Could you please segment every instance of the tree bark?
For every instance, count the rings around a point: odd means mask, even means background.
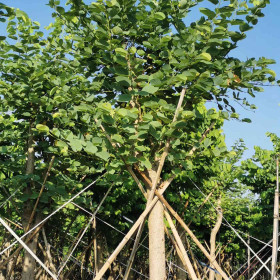
[[[165,245],[164,226],[163,213],[164,215],[163,207],[160,201],[158,201],[152,210],[149,216],[148,224],[149,228],[149,263],[150,279],[157,280],[162,280],[166,279],[165,256]]]
[[[35,280],[35,272],[36,264],[35,260],[29,253],[25,251],[24,255],[22,273],[22,280]],[[32,124],[30,124],[29,134],[27,146],[27,151],[26,170],[26,174],[33,174],[34,172],[35,157],[35,153],[33,145]],[[33,208],[32,202],[29,198],[24,204],[22,220],[23,227],[25,232],[27,232],[30,226],[29,223]],[[32,251],[32,252],[36,253],[38,237],[38,233],[27,245]],[[25,189],[24,193],[30,195],[32,194],[32,187],[30,182]]]
[[[217,210],[218,210],[217,220],[215,225],[211,232],[210,241],[210,254],[212,261],[216,258],[216,237],[221,225],[223,217],[221,206],[221,200],[219,197]],[[209,275],[209,280],[214,280],[215,278],[215,270],[214,272],[211,268]]]
[[[166,278],[165,250],[165,243],[164,220],[164,209],[162,204],[159,200],[151,210],[148,220],[149,236],[149,273],[150,279],[157,280],[165,280]],[[149,170],[149,176],[151,180],[153,185],[155,184],[154,180],[156,180],[156,170]],[[148,191],[148,197],[150,197],[151,188]]]
[[[35,260],[29,253],[25,251],[24,253],[23,266],[22,275],[22,279],[20,280],[34,280],[35,278],[36,261]],[[38,232],[28,244],[27,244],[34,254],[36,254],[37,247],[38,241],[38,234],[39,236]],[[31,210],[30,212],[25,211],[24,214],[27,215],[22,217],[25,217],[23,218],[30,217],[32,209]],[[36,220],[36,224],[39,223],[40,221],[37,216]],[[25,219],[24,223],[25,225],[28,224],[28,220]],[[31,226],[34,226],[35,224],[34,225]]]

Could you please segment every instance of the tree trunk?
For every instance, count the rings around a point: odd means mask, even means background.
[[[163,210],[163,206],[159,200],[151,211],[148,222],[149,228],[149,261],[150,279],[157,280],[162,280],[166,279],[165,256],[165,239],[163,214],[164,214]]]
[[[219,197],[217,210],[218,210],[217,220],[215,225],[211,232],[210,241],[210,254],[212,262],[214,259],[215,261],[216,255],[215,257],[216,249],[216,237],[221,225],[223,217],[222,210],[220,204],[221,204],[221,200]],[[214,272],[211,268],[209,275],[209,280],[214,280],[215,278],[215,270]]]
[[[22,275],[22,279],[20,280],[34,280],[35,278],[36,261],[35,260],[29,253],[25,251],[24,253],[23,266]],[[32,251],[35,255],[36,253],[36,252],[38,241],[38,237],[39,233],[37,233],[33,238],[27,245]],[[28,224],[28,222],[29,221],[24,218],[30,217],[32,210],[32,208],[30,212],[29,213],[26,209],[24,212],[23,221],[23,225],[26,225],[26,220]],[[37,217],[36,220],[36,224],[39,223],[40,221]],[[35,224],[32,224],[33,227]]]
[[[25,251],[24,256],[23,263],[22,276],[22,280],[35,280],[35,271],[36,265],[35,260],[29,253]],[[34,170],[35,157],[35,153],[33,145],[33,137],[31,127],[32,129],[32,124],[30,124],[29,134],[27,146],[27,151],[26,170],[26,174],[33,174]],[[24,204],[22,220],[23,228],[26,233],[30,227],[29,222],[33,208],[32,202],[29,198]],[[38,237],[38,233],[27,245],[32,251],[32,252],[36,253]],[[24,192],[26,194],[31,195],[32,193],[31,183],[29,183],[26,188]]]
[[[155,280],[165,280],[166,278],[165,250],[165,243],[164,220],[164,209],[162,204],[159,200],[152,209],[150,213],[148,221],[149,235],[149,273],[150,279]],[[156,171],[150,169],[149,176],[153,184],[156,177]],[[149,196],[150,189],[148,192],[148,198]]]

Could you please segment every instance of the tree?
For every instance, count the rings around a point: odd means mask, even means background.
[[[261,59],[257,61],[253,59],[243,62],[228,55],[239,40],[245,38],[245,32],[252,28],[252,24],[256,24],[258,16],[263,16],[261,8],[265,7],[267,2],[247,4],[241,4],[232,0],[230,5],[217,8],[213,11],[204,7],[200,10],[205,16],[188,26],[183,21],[192,7],[196,5],[197,1],[109,1],[105,3],[100,1],[87,5],[81,1],[69,1],[70,7],[67,11],[55,1],[50,1],[50,5],[55,8],[57,13],[66,23],[66,32],[77,50],[75,56],[84,74],[92,79],[91,84],[97,87],[96,92],[103,99],[96,104],[95,118],[116,145],[112,145],[114,155],[122,158],[125,164],[131,164],[151,193],[150,198],[154,196],[154,191],[160,184],[162,166],[167,159],[165,173],[176,170],[175,166],[181,167],[187,155],[189,149],[183,149],[181,145],[173,145],[177,142],[189,143],[191,139],[190,128],[196,127],[197,118],[193,116],[192,111],[199,103],[211,100],[218,102],[220,110],[224,107],[234,111],[226,98],[230,95],[236,100],[240,98],[238,92],[246,89],[250,95],[260,89],[253,84],[273,79],[274,74],[265,67],[273,60]],[[156,242],[150,243],[150,264],[155,259],[156,264],[150,267],[150,278],[163,280],[165,271],[163,223],[159,228],[153,229],[154,220],[163,220],[163,210],[159,203],[150,213],[150,239],[161,240],[161,245]],[[241,32],[231,30],[231,25],[238,25]],[[232,13],[240,15],[238,19],[231,20]],[[155,267],[161,268],[160,271],[152,272]],[[116,152],[117,142],[121,145]],[[231,117],[238,117],[233,111]],[[149,182],[143,177],[149,177]],[[215,5],[217,1],[210,1]]]
[[[45,40],[40,32],[30,33],[37,28],[22,11],[9,9],[2,4],[1,8],[11,12],[7,30],[9,39],[19,39],[19,43],[13,44],[1,37],[2,91],[3,98],[2,113],[13,112],[11,116],[17,120],[23,137],[29,133],[29,161],[31,169],[25,172],[31,180],[24,190],[31,193],[36,176],[40,175],[40,182],[44,178],[41,174],[50,160],[49,152],[57,156],[56,161],[75,183],[79,176],[106,169],[109,174],[108,180],[116,180],[118,172],[124,175],[129,172],[147,198],[147,208],[161,186],[174,178],[179,178],[191,172],[190,167],[193,161],[207,162],[225,152],[226,148],[216,142],[223,119],[239,117],[228,98],[249,104],[242,95],[245,90],[251,96],[262,89],[257,84],[274,81],[274,72],[266,67],[275,61],[263,58],[242,61],[229,55],[239,41],[246,37],[245,33],[263,16],[261,10],[270,1],[251,1],[245,2],[231,1],[229,5],[218,7],[218,1],[211,0],[214,10],[201,8],[202,17],[188,26],[184,20],[190,11],[199,1],[177,1],[127,0],[97,1],[87,5],[82,1],[68,1],[69,7],[64,9],[57,1],[50,0],[49,4],[55,11],[50,36]],[[155,279],[164,279],[165,273],[163,206],[159,201],[149,215],[150,278]],[[208,110],[203,106],[206,101],[215,101],[219,110],[212,109]],[[33,204],[29,197],[26,216],[25,220],[29,223]],[[201,150],[208,154],[206,158],[196,157],[194,150]],[[94,163],[94,170],[90,168],[89,155]],[[20,141],[18,145],[24,151],[27,147]],[[70,190],[66,190],[62,196],[66,199]],[[15,15],[18,23],[12,23]],[[19,26],[17,35],[15,24]],[[214,140],[211,147],[211,136]]]

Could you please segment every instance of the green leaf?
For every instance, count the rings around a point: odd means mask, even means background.
[[[118,54],[125,57],[127,54],[128,53],[125,49],[121,48],[116,48],[115,50],[116,54]]]
[[[60,136],[60,132],[58,128],[53,128],[51,131],[51,132],[54,136],[59,137]]]
[[[156,87],[153,86],[149,84],[145,86],[139,93],[141,95],[146,95],[153,94],[158,91],[158,89],[160,88]]]
[[[122,136],[118,134],[116,134],[112,136],[112,140],[115,142],[122,144],[124,143],[124,140]]]
[[[128,94],[122,94],[118,96],[118,101],[121,102],[128,102],[132,99],[132,95]]]
[[[186,8],[189,2],[187,1],[189,0],[181,0],[179,3],[178,7],[181,9],[182,9]]]
[[[150,134],[157,140],[161,139],[160,138],[160,133],[157,131],[156,130],[153,126],[150,126],[149,129]]]
[[[55,146],[62,147],[63,148],[68,146],[64,141],[58,140],[59,141],[55,141]]]
[[[202,53],[196,57],[196,59],[201,60],[211,61],[212,58],[210,54],[208,53]]]
[[[7,38],[4,36],[0,36],[0,41],[5,40]]]
[[[125,117],[129,114],[129,110],[124,108],[119,108],[121,109],[117,110],[117,114],[121,116],[121,117]]]
[[[137,53],[139,56],[144,56],[145,55],[145,51],[141,49],[139,49],[138,48]]]
[[[198,71],[195,70],[195,69],[192,69],[185,71],[181,74],[178,75],[178,77],[184,81],[191,81],[195,79],[199,74]]]
[[[94,145],[93,144],[93,143],[88,141],[86,145],[86,147],[84,147],[84,151],[90,154],[95,154],[97,151],[98,150],[96,146]]]
[[[37,123],[36,128],[39,132],[42,132],[49,133],[49,127],[45,125],[42,124],[38,124]]]
[[[78,139],[71,139],[70,143],[69,141],[70,146],[74,152],[76,152],[81,151],[83,147],[82,145],[82,141]]]
[[[267,68],[263,68],[265,69],[262,69],[262,72],[269,74],[274,78],[276,77],[276,73],[272,70]]]
[[[230,117],[233,118],[238,119],[239,118],[239,114],[235,113],[231,113]]]
[[[107,151],[103,150],[104,151],[98,152],[96,153],[96,157],[97,156],[105,161],[107,161],[109,159],[110,155]]]
[[[118,35],[122,34],[123,32],[123,31],[119,26],[115,26],[112,30],[113,34]]]
[[[183,111],[181,114],[182,118],[185,119],[193,119],[195,117],[195,113],[192,111]]]
[[[206,138],[203,143],[204,147],[206,148],[211,145],[212,141],[208,138]]]
[[[161,12],[156,12],[154,16],[157,20],[162,20],[166,18],[165,14]]]
[[[161,42],[165,43],[163,42],[169,42],[172,38],[173,37],[166,35],[168,36],[165,36],[161,38]]]
[[[145,167],[146,169],[150,170],[152,167],[152,165],[148,159],[144,157],[140,157],[139,160],[140,158],[141,165]]]
[[[252,122],[251,119],[247,118],[242,119],[242,123],[243,122],[251,123]]]
[[[219,157],[220,155],[220,150],[217,148],[213,149],[212,151],[215,157]]]
[[[149,125],[155,128],[161,127],[163,125],[158,121],[152,121],[148,123],[150,124]]]
[[[116,79],[116,81],[122,85],[127,86],[127,87],[131,85],[131,81],[128,77],[124,76],[117,76]]]
[[[200,10],[199,8],[200,12],[207,16],[208,16],[209,19],[213,19],[216,15],[215,12],[214,12],[207,8],[200,8]]]
[[[239,26],[240,31],[243,32],[247,31],[253,28],[254,27],[252,27],[248,24],[247,23],[243,23],[243,24]]]
[[[129,49],[129,53],[134,54],[138,51],[137,50],[136,47],[132,47],[130,48]]]
[[[221,76],[218,76],[214,77],[213,81],[214,79],[214,84],[217,85],[221,85],[225,82],[223,78]]]
[[[29,19],[27,14],[24,12],[18,9],[16,9],[16,17],[18,18],[22,18],[24,22],[27,22],[28,18]]]

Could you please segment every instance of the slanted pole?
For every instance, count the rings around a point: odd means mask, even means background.
[[[184,263],[186,264],[186,267],[185,267],[189,275],[189,277],[193,280],[198,280],[193,267],[190,261],[187,253],[185,249],[182,241],[173,223],[172,219],[166,209],[164,212],[165,216],[173,234],[178,246],[181,253],[184,259]]]
[[[219,265],[216,260],[211,258],[210,254],[204,247],[197,238],[194,234],[180,217],[176,212],[169,204],[164,198],[159,191],[156,190],[155,193],[159,199],[163,204],[175,218],[186,231],[198,247],[202,252],[208,259],[210,261],[210,265],[213,265],[216,270],[220,273],[224,280],[228,280],[229,278]]]
[[[272,280],[276,277],[277,259],[278,238],[279,220],[279,160],[277,156],[276,163],[276,187],[275,192],[274,207],[274,211],[273,232],[272,251],[272,259],[271,278]]]

